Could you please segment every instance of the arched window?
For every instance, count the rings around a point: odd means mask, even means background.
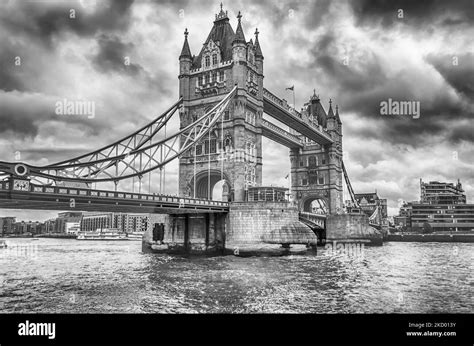
[[[207,76],[208,83],[211,83],[212,81],[211,79],[212,77],[210,72]]]
[[[217,77],[217,73],[215,72],[213,72],[212,75],[212,82],[216,82],[217,80],[216,81]]]
[[[310,156],[308,162],[309,167],[313,167],[316,166],[316,157],[314,156]]]
[[[207,56],[205,58],[205,66],[208,67],[210,66],[210,58],[211,57]]]
[[[219,74],[220,77],[219,78],[221,82],[224,81],[225,77],[224,71],[220,71]]]
[[[217,65],[218,64],[217,55],[218,54],[213,54],[212,57],[212,63],[213,65]]]

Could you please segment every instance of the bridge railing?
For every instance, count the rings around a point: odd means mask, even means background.
[[[312,224],[317,225],[322,228],[325,228],[326,216],[326,215],[317,214],[308,212],[300,212],[299,214],[300,220],[304,220],[308,221]]]
[[[319,214],[307,212],[300,212],[299,215],[308,219],[326,220],[326,215],[322,214]]]
[[[197,206],[201,205],[205,206],[228,207],[229,203],[225,202],[176,196],[160,194],[148,194],[127,192],[87,189],[66,187],[48,186],[42,186],[31,184],[30,183],[28,191],[17,191],[20,192],[25,192],[41,194],[49,194],[84,197],[101,198],[126,199],[134,200],[175,203],[182,205],[190,205]],[[12,190],[11,184],[8,180],[4,182],[0,182],[0,190]]]

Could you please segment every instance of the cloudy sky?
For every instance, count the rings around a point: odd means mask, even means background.
[[[301,107],[315,88],[326,107],[330,97],[339,105],[343,128],[345,161],[355,192],[378,191],[379,195],[389,199],[389,214],[396,214],[399,200],[416,200],[419,196],[419,180],[462,181],[470,202],[474,201],[474,7],[471,0],[459,1],[375,1],[232,1],[224,4],[235,31],[237,11],[243,11],[242,24],[248,41],[258,27],[264,57],[265,87],[282,97],[292,99],[285,87],[295,85],[297,108]],[[63,160],[114,141],[152,119],[175,102],[178,96],[178,58],[183,42],[183,31],[187,26],[192,53],[197,55],[212,26],[215,14],[219,9],[219,1],[101,1],[9,0],[0,2],[0,161],[15,161],[15,152],[20,152],[20,160],[37,165]],[[289,171],[289,160],[281,160],[288,154],[288,149],[264,139],[264,184],[288,185],[282,166]],[[96,105],[96,117],[55,115],[55,102],[64,99],[93,101]],[[417,120],[410,116],[380,115],[380,103],[389,99],[420,102],[421,114]],[[0,216],[15,215],[20,219],[44,219],[57,213],[23,212],[0,210]],[[176,163],[167,168],[167,193],[176,193]]]

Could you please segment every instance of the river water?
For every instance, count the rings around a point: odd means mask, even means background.
[[[6,238],[9,248],[0,250],[0,312],[77,313],[327,313],[474,313],[473,253],[474,244],[452,243],[386,243],[381,247],[367,247],[352,251],[336,251],[329,248],[319,248],[317,256],[259,257],[243,258],[234,256],[189,258],[141,253],[141,241],[80,241],[68,239],[18,239]]]

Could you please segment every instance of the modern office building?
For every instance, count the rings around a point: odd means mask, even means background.
[[[129,233],[134,232],[140,232],[145,230],[144,228],[149,216],[148,214],[133,214],[125,213],[103,212],[87,212],[83,214],[80,227],[80,231],[85,232],[95,231],[98,229],[103,229],[110,228],[117,229],[121,232]]]
[[[434,232],[439,231],[446,231],[467,232],[474,231],[474,204],[467,204],[465,195],[460,181],[458,180],[457,184],[432,181],[425,184],[420,178],[420,201],[417,201],[404,204],[400,209],[399,215],[394,218],[396,226],[403,226],[409,231],[417,232],[429,230]]]
[[[66,233],[66,224],[69,223],[76,223],[81,221],[82,217],[82,212],[61,212],[63,213],[59,213],[57,218],[56,219],[54,231],[56,233]]]
[[[427,204],[466,204],[466,196],[464,193],[461,182],[458,180],[457,184],[434,181],[430,181],[429,183],[424,183],[420,178],[420,203]]]

